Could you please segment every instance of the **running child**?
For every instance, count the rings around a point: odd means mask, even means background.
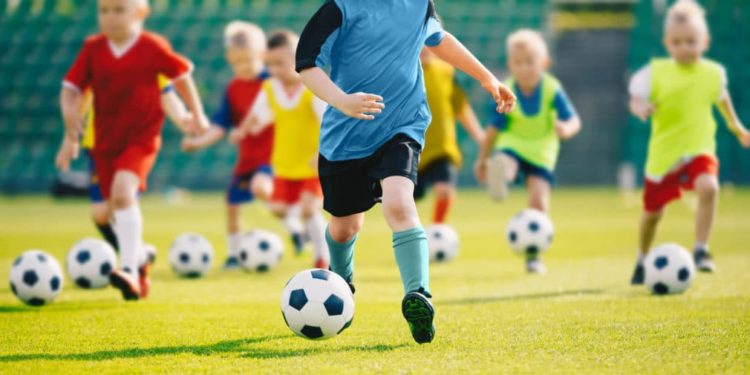
[[[512,88],[519,99],[519,105],[509,113],[494,115],[484,143],[481,148],[475,169],[478,180],[487,183],[491,196],[500,201],[508,195],[508,184],[520,178],[525,182],[529,197],[528,206],[546,213],[549,209],[550,192],[554,179],[554,172],[560,148],[560,140],[567,140],[575,136],[581,129],[581,123],[559,80],[547,72],[550,62],[548,50],[541,33],[523,28],[511,34],[507,41],[508,67],[512,77],[506,84]],[[543,273],[547,271],[538,253],[527,253],[526,258],[526,268],[529,273]]]
[[[160,74],[171,80],[176,90],[193,116],[190,126],[192,132],[202,132],[209,126],[200,99],[191,76],[192,65],[188,60],[174,52],[167,41],[160,36],[143,30],[142,23],[150,11],[146,0],[98,0],[98,11],[101,33],[87,38],[82,49],[64,80],[61,96],[61,104],[67,136],[75,143],[85,128],[80,111],[84,91],[90,88],[94,91],[94,132],[96,140],[92,153],[103,197],[112,208],[115,232],[120,248],[120,262],[122,269],[113,271],[110,276],[110,283],[121,291],[125,300],[136,300],[146,296],[149,284],[147,274],[138,269],[138,260],[143,247],[143,224],[137,198],[138,190],[145,190],[147,177],[155,161],[160,146],[164,115],[160,105],[160,91],[156,77]],[[67,161],[75,155],[71,151],[62,156]]]
[[[425,196],[429,187],[433,187],[435,194],[435,203],[432,220],[433,223],[444,223],[455,198],[458,172],[462,162],[462,157],[456,134],[456,121],[460,122],[471,138],[478,144],[484,143],[484,132],[464,92],[457,82],[454,67],[438,58],[426,48],[421,51],[421,60],[428,103],[432,114],[432,120],[425,134],[425,146],[420,159],[415,190],[415,199],[420,200]]]
[[[240,21],[232,21],[224,29],[225,57],[234,72],[234,77],[228,84],[219,109],[212,118],[213,126],[205,133],[197,137],[185,137],[182,142],[182,149],[187,152],[191,152],[208,147],[218,142],[240,124],[259,94],[267,74],[264,70],[263,60],[266,49],[266,37],[262,29],[251,23]],[[273,188],[273,180],[270,162],[274,130],[272,125],[257,134],[247,136],[237,145],[238,155],[230,183],[226,193],[227,215],[227,234],[228,256],[224,264],[224,269],[235,269],[239,267],[239,257],[242,228],[241,205],[252,202],[256,198],[264,202],[270,198]]]
[[[666,13],[664,42],[669,58],[656,58],[634,75],[629,86],[631,112],[643,121],[651,120],[651,133],[645,170],[644,209],[640,223],[638,260],[630,284],[637,285],[644,283],[644,269],[642,261],[652,245],[659,222],[668,203],[681,197],[682,190],[694,190],[698,197],[695,227],[694,261],[699,271],[713,272],[715,267],[708,245],[716,210],[719,190],[718,173],[718,161],[716,155],[716,124],[712,112],[714,106],[718,107],[728,126],[744,147],[750,147],[750,133],[742,124],[734,109],[727,87],[728,82],[725,70],[720,64],[703,57],[709,46],[710,36],[703,9],[693,0],[678,0]]]
[[[300,207],[303,221],[313,246],[315,260],[314,267],[327,269],[329,265],[329,254],[325,236],[326,221],[321,211],[322,192],[316,166],[317,160],[320,122],[327,105],[303,85],[300,75],[295,70],[295,52],[298,42],[298,36],[288,30],[275,31],[269,38],[266,62],[271,78],[265,81],[261,91],[242,125],[233,136],[235,140],[264,131],[273,123],[275,127],[271,165],[274,172],[273,194],[269,206],[272,212],[288,223],[290,218],[295,219],[294,207]]]
[[[56,157],[56,167],[64,171],[69,170],[71,160],[64,156],[71,154],[77,157],[79,147],[83,149],[88,162],[89,182],[88,191],[92,209],[92,219],[100,235],[119,253],[119,245],[111,221],[111,213],[102,195],[95,169],[93,158],[91,154],[94,143],[94,115],[91,110],[93,103],[93,92],[89,89],[84,93],[83,104],[80,111],[82,117],[86,119],[86,126],[80,142],[74,142],[64,133],[61,145]],[[189,120],[189,116],[183,104],[175,93],[172,84],[165,78],[159,75],[158,80],[162,94],[161,96],[162,108],[173,123],[180,127],[186,126]],[[153,259],[148,260],[153,263]]]
[[[320,141],[319,172],[324,195],[324,207],[332,216],[326,235],[331,254],[331,270],[340,275],[352,285],[354,245],[364,221],[364,212],[382,200],[384,215],[393,232],[393,246],[405,293],[402,303],[402,312],[417,343],[432,342],[435,332],[433,321],[434,315],[429,284],[429,260],[426,237],[417,212],[413,196],[419,158],[431,116],[425,93],[423,77],[419,56],[424,45],[439,57],[475,78],[495,98],[498,112],[507,112],[514,106],[514,94],[497,79],[454,37],[443,30],[431,0],[383,0],[376,2],[348,0],[326,1],[305,27],[297,53],[297,66],[307,87],[330,105],[323,118]],[[330,67],[330,77],[323,69]]]

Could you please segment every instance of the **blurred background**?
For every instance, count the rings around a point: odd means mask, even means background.
[[[506,78],[504,38],[516,28],[526,27],[543,30],[553,53],[553,71],[564,84],[583,120],[584,130],[577,138],[563,145],[557,175],[559,185],[608,185],[637,183],[642,180],[641,169],[645,158],[649,129],[647,125],[629,116],[627,110],[627,82],[630,75],[652,57],[664,54],[661,41],[663,15],[671,0],[628,1],[462,0],[434,0],[446,28],[459,38],[501,77]],[[48,192],[59,174],[54,168],[54,157],[62,135],[58,99],[61,81],[80,48],[85,37],[96,32],[96,0],[0,0],[0,193]],[[195,77],[209,114],[216,109],[231,73],[223,58],[222,27],[231,20],[242,19],[257,23],[266,30],[283,27],[299,32],[321,4],[322,0],[151,0],[152,13],[146,27],[167,36],[176,50],[192,59],[196,66]],[[750,72],[750,0],[704,0],[713,40],[709,55],[727,67],[731,91],[741,118],[750,126]],[[150,189],[158,191],[176,187],[200,190],[225,188],[234,163],[235,149],[225,142],[198,154],[184,154],[179,151],[180,134],[168,124],[164,131],[164,147],[149,181]],[[722,182],[750,185],[750,151],[743,150],[721,122],[718,138]],[[466,77],[460,77],[480,118],[486,123],[492,107],[486,95]],[[478,148],[461,132],[462,149],[467,158],[459,180],[463,186],[476,185],[470,169]],[[74,166],[84,172],[86,165],[80,159]]]

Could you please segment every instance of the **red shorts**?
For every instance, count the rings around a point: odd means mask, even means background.
[[[113,182],[115,175],[118,171],[128,171],[137,175],[140,179],[140,191],[145,191],[147,178],[156,160],[158,150],[135,145],[131,145],[119,153],[95,152],[92,153],[94,159],[96,172],[102,195],[107,200],[110,196]]]
[[[700,155],[677,169],[664,176],[662,180],[658,182],[654,182],[646,179],[643,199],[644,203],[644,207],[647,212],[655,212],[659,211],[670,202],[681,197],[681,190],[692,190],[696,179],[702,174],[718,175],[718,162],[715,157],[707,155]]]
[[[293,204],[298,203],[303,192],[307,192],[319,197],[323,196],[319,178],[317,177],[305,179],[287,179],[278,177],[274,177],[274,187],[271,202],[278,203]]]

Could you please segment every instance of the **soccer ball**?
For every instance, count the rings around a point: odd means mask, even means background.
[[[86,238],[76,243],[75,243],[68,253],[66,264],[67,272],[69,276],[79,287],[87,289],[92,288],[101,288],[109,284],[109,275],[116,267],[116,255],[114,249],[105,241],[98,239],[90,238]]]
[[[338,275],[330,271],[321,269],[313,269],[300,272],[290,279],[283,290],[281,301],[282,315],[288,327],[296,334],[301,337],[313,340],[320,340],[327,339],[337,336],[351,325],[354,313],[354,306],[353,295],[346,281]]]
[[[514,216],[507,225],[506,232],[507,239],[512,250],[519,254],[527,254],[532,255],[541,253],[547,250],[552,243],[554,232],[553,224],[546,214],[536,209],[525,209]]]
[[[10,274],[10,286],[13,294],[26,304],[33,306],[41,306],[51,302],[61,293],[63,286],[63,275],[60,267],[56,259],[49,254],[39,250],[29,250],[20,255],[14,262]]]
[[[140,255],[139,266],[143,267],[146,263],[150,264],[154,264],[157,256],[157,250],[155,246],[151,244],[145,243],[144,242],[142,251]]]
[[[204,237],[198,234],[192,233],[187,233],[177,237],[173,242],[170,248],[169,254],[169,258],[173,271],[183,277],[195,278],[203,276],[211,266],[214,252],[211,243]]]
[[[679,245],[671,243],[667,243],[659,246],[651,250],[644,260],[645,274],[645,285],[655,294],[660,295],[678,293],[685,291],[692,283],[695,273],[695,267],[694,262],[689,252]]]
[[[242,236],[240,244],[239,257],[240,264],[245,270],[253,272],[265,272],[275,267],[282,258],[284,249],[282,240],[279,236],[272,232],[263,230],[254,230]]]
[[[451,227],[445,224],[435,224],[426,228],[426,233],[430,255],[430,260],[434,262],[444,262],[449,261],[458,255],[459,248],[459,240],[457,232]]]

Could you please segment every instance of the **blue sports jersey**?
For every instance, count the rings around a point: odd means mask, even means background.
[[[522,112],[528,116],[533,116],[539,113],[542,103],[541,86],[541,81],[535,90],[528,96],[521,91],[517,83],[513,85],[513,89],[518,99],[518,103]],[[577,112],[561,86],[553,98],[553,105],[556,111],[558,120],[565,121],[577,116]],[[495,128],[501,131],[505,130],[508,125],[508,116],[504,113],[499,113],[493,110],[491,123]],[[496,107],[493,101],[493,109]]]
[[[297,52],[297,70],[301,71],[313,67],[330,68],[330,76],[334,83],[347,93],[363,92],[380,95],[384,98],[385,109],[371,121],[352,118],[329,106],[323,117],[320,141],[320,153],[330,161],[352,160],[369,156],[389,140],[398,134],[404,134],[423,145],[425,131],[431,120],[431,114],[427,103],[419,54],[424,45],[435,46],[441,42],[444,35],[431,0],[332,0],[325,3],[309,22],[302,34]]]

